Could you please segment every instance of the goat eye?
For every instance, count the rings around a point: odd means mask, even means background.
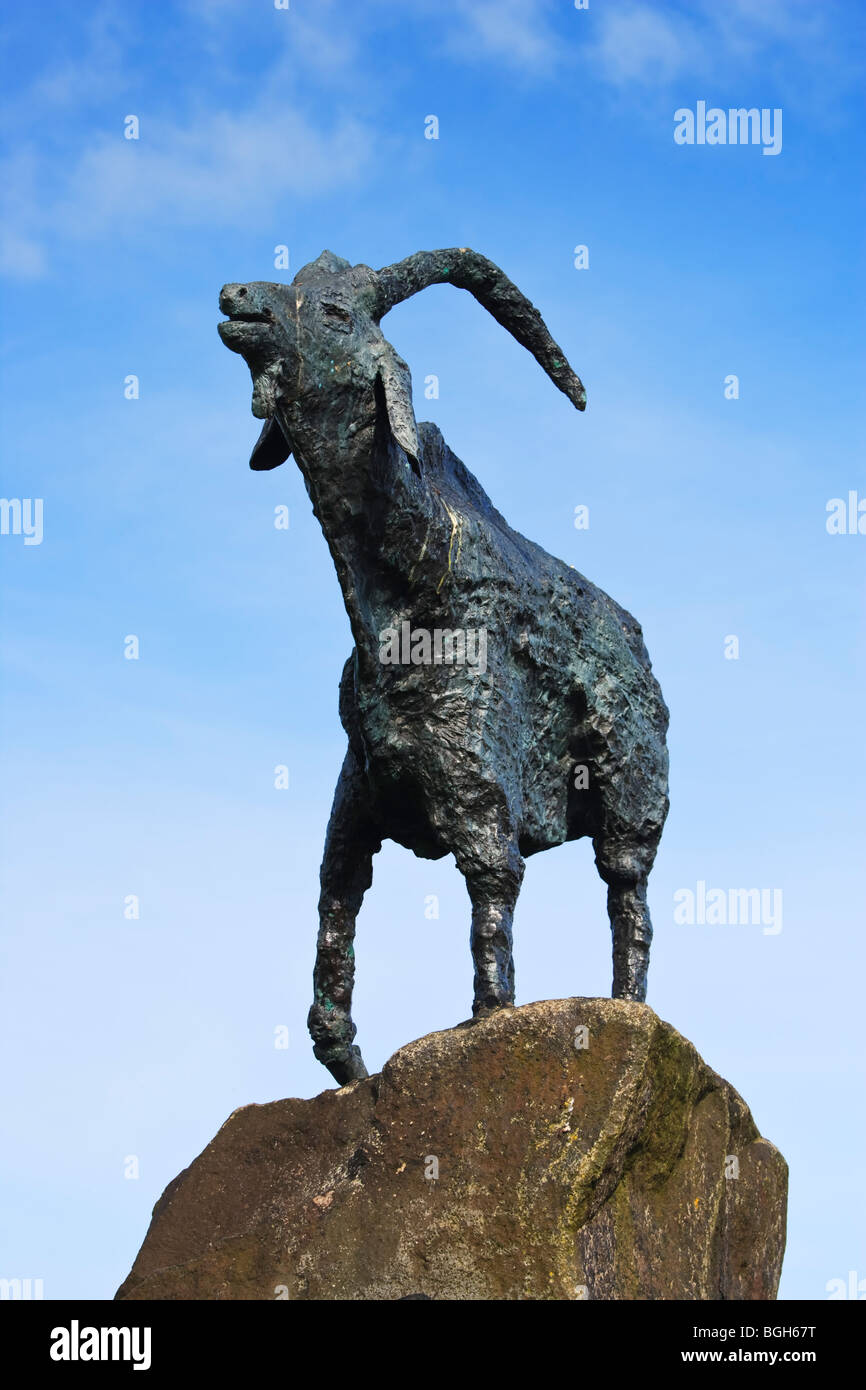
[[[352,319],[348,311],[341,306],[334,303],[322,302],[323,316],[328,325],[342,332],[350,332],[352,325]]]

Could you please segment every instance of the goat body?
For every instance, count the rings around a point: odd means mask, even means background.
[[[409,591],[377,582],[369,594],[360,640],[344,671],[342,708],[345,728],[365,769],[371,806],[384,835],[425,857],[436,858],[472,841],[478,826],[472,808],[502,801],[502,815],[514,825],[522,857],[599,830],[602,809],[609,829],[619,819],[631,836],[634,826],[634,782],[642,784],[647,802],[646,838],[661,831],[650,811],[666,788],[666,763],[659,755],[659,731],[666,727],[666,713],[637,622],[586,578],[510,528],[473,476],[453,454],[434,425],[420,425],[422,475],[427,487],[426,507],[408,512],[393,507],[385,514],[379,575],[388,575],[397,556],[414,555]],[[406,622],[415,630],[486,630],[487,670],[466,664],[382,665],[379,633]],[[586,767],[586,780],[574,775]]]

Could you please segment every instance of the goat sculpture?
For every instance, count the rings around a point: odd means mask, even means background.
[[[528,350],[579,411],[585,407],[585,391],[534,307],[493,263],[469,249],[422,252],[377,272],[324,251],[288,284],[227,284],[220,294],[220,336],[252,369],[254,415],[266,421],[249,463],[254,470],[271,469],[294,454],[334,560],[355,643],[340,680],[340,716],[349,740],[329,822],[321,871],[320,923],[309,1024],[316,1054],[340,1085],[366,1075],[351,1015],[356,917],[372,877],[372,859],[386,837],[431,860],[453,853],[471,899],[475,1015],[513,1003],[512,919],[527,856],[567,841],[591,835],[599,872],[606,883],[613,940],[613,997],[643,1001],[652,930],[645,891],[667,812],[667,712],[636,620],[584,577],[511,529],[433,424],[415,424],[408,367],[382,335],[379,321],[393,306],[429,285],[446,282],[468,290]],[[454,633],[486,633],[486,667],[463,660]],[[410,634],[409,661],[383,660],[384,633]],[[432,659],[423,633],[451,637]]]

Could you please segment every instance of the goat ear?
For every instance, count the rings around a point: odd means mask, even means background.
[[[406,454],[414,471],[421,476],[420,446],[412,402],[411,374],[408,365],[387,343],[386,350],[381,354],[379,362],[379,376],[383,387],[388,418],[393,438]]]
[[[250,458],[249,467],[256,471],[265,471],[277,467],[290,457],[291,449],[276,418],[271,416],[265,423]]]

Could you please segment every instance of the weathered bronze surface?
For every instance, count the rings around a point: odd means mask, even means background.
[[[645,891],[668,808],[667,712],[636,620],[582,575],[512,530],[433,424],[415,423],[408,367],[383,336],[378,323],[390,308],[430,284],[448,282],[470,291],[529,351],[579,410],[585,407],[585,391],[535,309],[498,268],[474,251],[456,248],[418,254],[378,272],[324,252],[286,284],[226,284],[220,295],[222,341],[247,361],[253,377],[253,414],[266,421],[250,462],[253,469],[270,469],[295,455],[335,564],[356,645],[342,672],[339,709],[349,742],[333,805],[321,871],[320,925],[309,1023],[316,1055],[341,1085],[366,1075],[351,1015],[356,915],[372,878],[372,859],[386,837],[431,860],[452,852],[470,893],[475,1016],[514,1002],[512,919],[527,856],[570,840],[590,835],[607,893],[613,940],[613,997],[643,1002],[652,930]]]

